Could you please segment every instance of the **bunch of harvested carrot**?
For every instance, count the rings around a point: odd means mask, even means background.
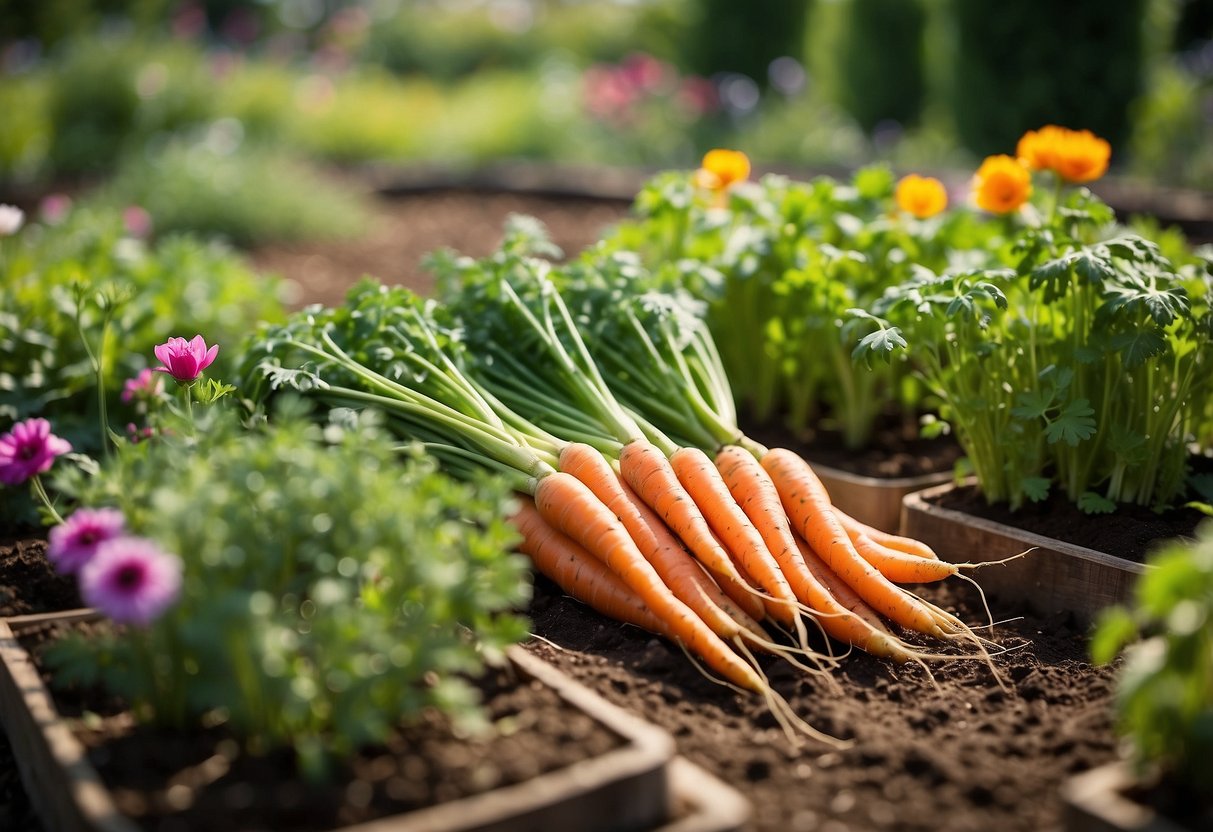
[[[580,314],[572,313],[546,264],[508,247],[485,261],[447,261],[447,276],[460,279],[445,305],[364,281],[339,309],[310,309],[259,335],[249,373],[273,389],[291,388],[335,407],[380,409],[399,436],[421,442],[451,471],[473,477],[487,471],[508,479],[524,499],[512,521],[523,537],[522,550],[565,591],[606,614],[672,639],[725,684],[761,695],[786,731],[833,742],[806,723],[771,688],[754,653],[771,655],[824,678],[840,659],[813,631],[898,661],[956,657],[905,643],[889,623],[945,640],[975,638],[959,620],[890,582],[914,575],[909,566],[922,563],[922,574],[939,579],[951,569],[916,542],[881,536],[836,513],[808,465],[791,452],[765,450],[737,431],[726,382],[709,339],[662,297],[635,296],[606,278],[564,280]]]

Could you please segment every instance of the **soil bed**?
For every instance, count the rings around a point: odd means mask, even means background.
[[[257,829],[325,830],[393,815],[522,782],[620,747],[624,740],[537,681],[521,681],[510,671],[497,669],[478,681],[487,718],[497,730],[485,737],[454,734],[448,718],[429,710],[417,724],[401,728],[384,746],[363,748],[350,762],[337,768],[328,782],[314,783],[300,775],[293,752],[283,750],[257,756],[241,753],[234,738],[222,726],[189,734],[136,725],[121,702],[96,689],[52,689],[59,712],[74,722],[73,729],[121,810],[147,830],[188,829],[194,832]],[[20,638],[39,664],[43,651],[62,631],[63,625],[50,625]],[[86,633],[106,624],[70,624]]]
[[[56,573],[46,557],[46,537],[29,534],[4,535],[0,532],[0,617],[59,611],[83,606],[74,579]]]
[[[1141,563],[1156,541],[1179,537],[1193,538],[1195,529],[1206,516],[1193,509],[1180,507],[1158,512],[1146,506],[1120,504],[1115,512],[1108,514],[1085,514],[1058,492],[1038,503],[1028,503],[1012,513],[1005,503],[990,505],[975,486],[965,486],[950,491],[931,501],[940,507],[954,510]]]
[[[757,697],[738,695],[702,677],[679,650],[633,627],[610,622],[564,595],[546,579],[538,579],[532,610],[534,632],[558,646],[535,640],[528,648],[607,698],[673,733],[682,755],[738,788],[754,802],[756,832],[819,829],[834,832],[865,830],[1036,830],[1058,827],[1063,813],[1057,787],[1068,776],[1114,759],[1116,744],[1110,725],[1112,670],[1092,667],[1086,657],[1084,636],[1063,615],[1047,620],[1008,622],[997,629],[999,643],[1020,648],[995,659],[1008,688],[1002,691],[983,662],[943,662],[932,668],[941,689],[935,690],[920,667],[899,667],[856,652],[835,675],[838,690],[783,663],[764,663],[775,689],[790,702],[795,711],[820,730],[856,742],[840,752],[811,741],[795,751]],[[921,593],[971,622],[982,619],[971,590],[931,588]]]
[[[878,422],[871,441],[866,447],[852,450],[846,447],[840,430],[822,426],[806,435],[799,436],[780,424],[752,425],[743,419],[742,427],[749,436],[769,447],[783,447],[793,450],[815,463],[863,476],[886,478],[910,477],[952,471],[963,451],[951,436],[928,438],[921,437],[917,422],[886,413]]]

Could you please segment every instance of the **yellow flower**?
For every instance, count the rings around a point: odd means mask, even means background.
[[[1017,210],[1031,196],[1031,176],[1027,167],[1018,160],[1006,155],[994,155],[986,158],[978,170],[975,179],[975,197],[978,206],[987,211],[1004,214]]]
[[[1109,143],[1087,130],[1076,131],[1054,125],[1048,125],[1037,131],[1027,131],[1017,144],[1017,156],[1030,168],[1038,170],[1051,170],[1067,182],[1078,183],[1090,182],[1102,176],[1107,169],[1111,151]]]
[[[947,204],[947,195],[943,184],[936,178],[920,176],[916,174],[909,174],[901,179],[897,184],[895,192],[895,200],[900,209],[920,219],[931,217],[943,211]]]
[[[751,168],[749,158],[743,152],[724,149],[715,149],[708,152],[703,158],[700,169],[695,174],[696,184],[715,190],[722,190],[737,182],[745,181],[749,176]]]

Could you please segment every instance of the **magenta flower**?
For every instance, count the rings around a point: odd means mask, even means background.
[[[124,517],[120,511],[110,508],[93,509],[80,508],[63,523],[50,529],[48,536],[49,543],[47,557],[61,574],[71,574],[78,571],[93,558],[101,544],[121,536],[124,528]]]
[[[172,337],[164,344],[159,345],[154,348],[155,357],[165,366],[154,368],[154,371],[168,373],[180,384],[189,385],[196,381],[201,372],[213,363],[219,348],[216,344],[208,349],[202,335],[197,335],[188,343],[183,337]]]
[[[149,401],[158,397],[163,389],[162,379],[154,374],[150,368],[144,368],[133,378],[126,380],[121,395],[121,400],[126,404],[137,398],[141,401]]]
[[[79,581],[81,595],[86,604],[94,607],[117,622],[144,626],[158,618],[178,597],[182,581],[182,562],[177,556],[165,553],[153,541],[135,537],[120,537],[101,544],[94,555],[80,570]]]
[[[69,442],[50,433],[50,424],[46,419],[32,418],[14,425],[10,432],[0,437],[0,483],[18,485],[49,469],[56,457],[71,451],[72,447]]]

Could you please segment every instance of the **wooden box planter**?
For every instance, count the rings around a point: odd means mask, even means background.
[[[932,499],[955,487],[948,484],[907,495],[903,501],[901,532],[931,545],[942,559],[954,562],[982,562],[998,560],[1032,549],[1031,553],[1018,560],[981,570],[978,576],[981,586],[990,594],[1044,616],[1060,612],[1072,612],[1083,625],[1091,623],[1099,610],[1111,605],[1128,602],[1134,582],[1147,568],[1142,564],[932,504]]]
[[[522,678],[538,680],[570,704],[625,740],[615,750],[533,778],[529,781],[442,804],[345,828],[343,832],[508,832],[575,829],[602,832],[666,828],[672,832],[720,832],[740,828],[748,816],[748,805],[734,790],[684,761],[673,764],[674,742],[667,733],[623,711],[539,659],[516,647],[509,651],[509,659]],[[138,827],[121,813],[67,722],[60,715],[30,656],[17,640],[21,634],[49,622],[72,622],[97,617],[89,610],[0,620],[0,719],[13,747],[23,781],[47,827],[62,832],[132,832]],[[681,818],[669,822],[674,804],[681,806]]]
[[[1137,783],[1128,767],[1123,762],[1114,762],[1072,777],[1063,784],[1061,792],[1065,805],[1065,827],[1068,832],[1190,832],[1187,828],[1128,797],[1127,791]]]
[[[829,493],[833,504],[859,521],[886,532],[896,533],[900,531],[903,500],[907,495],[952,481],[952,472],[941,472],[908,477],[886,478],[866,476],[815,463],[810,464]]]

